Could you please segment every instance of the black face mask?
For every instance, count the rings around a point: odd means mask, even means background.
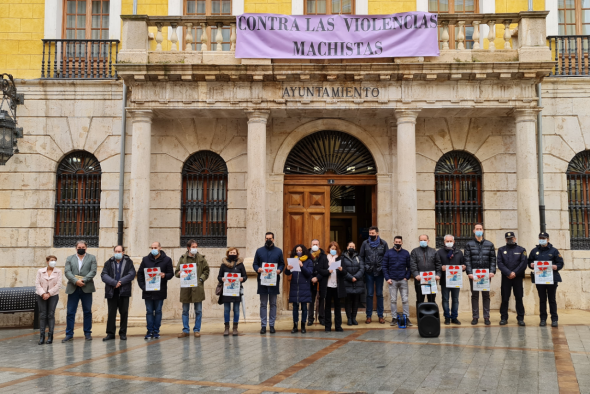
[[[368,236],[370,237],[371,241],[375,241],[377,237],[378,236],[372,235]]]
[[[82,255],[81,256],[85,254],[86,253],[86,249],[77,249],[77,251],[78,255]]]
[[[516,244],[516,242],[514,240],[510,240],[506,242],[506,245],[511,246]]]
[[[355,253],[355,249],[353,248],[349,248],[348,251],[348,253],[352,255],[353,254]]]
[[[397,250],[401,249],[401,246],[403,245],[399,244],[394,244],[394,248]]]
[[[237,260],[237,255],[228,255],[227,257],[228,261],[233,261]]]
[[[272,247],[273,243],[273,241],[269,239],[267,239],[265,243],[265,246],[268,248]]]

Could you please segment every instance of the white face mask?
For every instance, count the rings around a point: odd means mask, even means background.
[[[196,255],[198,251],[198,249],[196,248],[192,248],[190,251],[190,252],[192,255]]]
[[[53,260],[49,262],[49,267],[54,268],[56,265],[56,261]]]
[[[444,244],[446,245],[445,246],[448,248],[452,248],[454,244],[453,242],[448,242]]]
[[[313,252],[317,252],[319,249],[319,248],[317,245],[313,245],[311,249],[312,249]]]

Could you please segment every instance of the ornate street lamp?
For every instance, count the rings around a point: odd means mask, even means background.
[[[8,74],[2,74],[1,86],[3,95],[0,105],[0,165],[4,165],[14,154],[18,153],[17,143],[17,139],[23,137],[23,128],[17,128],[16,111],[18,105],[24,103],[24,94],[17,94],[13,76]],[[6,109],[3,108],[6,103]]]

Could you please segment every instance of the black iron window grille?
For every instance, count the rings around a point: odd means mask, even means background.
[[[227,247],[227,190],[228,170],[225,161],[217,154],[210,151],[201,151],[192,155],[185,163],[182,171],[181,232],[180,246],[185,247],[188,240],[195,239],[200,247]]]
[[[41,79],[117,79],[117,73],[114,66],[118,53],[119,40],[93,39],[43,39],[43,46]]]
[[[89,247],[98,247],[99,241],[100,200],[101,196],[101,167],[99,162],[92,154],[82,151],[78,151],[70,154],[63,159],[59,165],[57,171],[55,217],[54,247],[71,247],[75,246],[76,241],[81,239],[86,241]]]
[[[319,175],[325,174],[352,175],[369,175],[376,174],[377,170],[373,157],[364,144],[356,138],[343,132],[326,130],[314,133],[304,138],[298,142],[288,155],[284,168],[284,174]]]
[[[482,221],[482,172],[480,164],[475,157],[464,151],[452,151],[443,155],[439,160],[435,168],[435,188],[436,244],[437,248],[444,247],[444,235],[450,234],[455,236],[456,247],[463,248],[468,240],[472,239],[474,224]]]
[[[589,230],[590,214],[590,151],[586,150],[579,153],[570,161],[567,171],[567,180],[568,204],[570,228],[570,246],[572,250],[590,250],[590,234]]]

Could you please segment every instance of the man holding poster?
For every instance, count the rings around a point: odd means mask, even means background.
[[[436,294],[423,294],[421,283],[421,272],[435,271],[435,276],[434,281],[439,280],[441,276],[441,264],[440,260],[436,258],[436,250],[428,246],[429,242],[429,237],[425,234],[419,235],[419,242],[420,246],[412,250],[410,257],[410,265],[412,273],[414,276],[414,282],[416,294],[416,308],[418,309],[419,304],[423,302],[426,296],[429,302],[435,302]]]
[[[268,319],[270,324],[270,333],[275,333],[275,325],[277,306],[277,297],[280,292],[280,275],[284,268],[284,260],[282,250],[274,245],[274,234],[268,231],[265,236],[265,245],[257,250],[254,257],[253,267],[254,271],[258,273],[257,277],[258,287],[257,293],[260,297],[261,334],[265,334]],[[264,263],[269,264],[276,264],[276,283],[270,283],[262,284],[261,277],[264,271]],[[270,302],[270,313],[268,316],[268,305]]]
[[[189,240],[187,243],[187,252],[181,256],[176,267],[175,276],[181,279],[180,300],[183,307],[182,317],[183,327],[182,333],[177,337],[181,338],[188,337],[190,332],[189,327],[189,317],[190,303],[194,304],[195,320],[195,324],[193,330],[195,337],[200,337],[200,333],[202,316],[202,303],[205,299],[204,282],[208,279],[210,271],[207,260],[204,255],[198,253],[198,245],[196,240]]]
[[[458,325],[462,324],[458,319],[459,295],[462,284],[463,272],[466,268],[463,252],[455,247],[455,239],[453,235],[448,234],[444,236],[445,247],[438,250],[436,257],[441,264],[442,273],[440,281],[442,296],[442,302],[445,320],[443,324],[448,325],[452,323]],[[452,305],[449,311],[449,298],[452,297]]]
[[[524,296],[523,283],[524,275],[526,268],[527,256],[526,249],[516,244],[515,232],[505,232],[506,245],[498,248],[497,261],[497,265],[502,274],[501,291],[502,300],[500,309],[501,317],[500,325],[506,325],[508,318],[508,309],[510,296],[513,288],[515,298],[518,326],[525,326],[524,320],[525,310],[523,303],[523,294]]]
[[[547,312],[547,299],[549,299],[549,306],[552,323],[551,327],[558,327],[558,319],[556,297],[557,284],[562,281],[559,271],[563,268],[564,264],[563,258],[559,252],[549,241],[549,235],[545,232],[539,234],[539,244],[531,252],[528,258],[529,267],[534,270],[535,262],[543,262],[543,267],[545,262],[549,263],[547,266],[551,268],[553,272],[553,284],[542,284],[536,283],[536,286],[539,297],[540,321],[540,326],[546,326]],[[532,275],[533,282],[535,284],[534,273]]]

